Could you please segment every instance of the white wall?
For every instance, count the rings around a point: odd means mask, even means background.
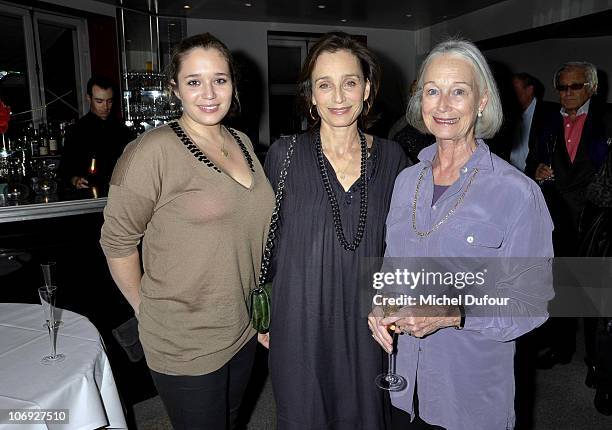
[[[255,22],[194,19],[187,19],[187,34],[191,35],[203,32],[210,32],[224,42],[230,50],[245,54],[257,64],[263,79],[264,88],[267,88],[268,67],[267,62],[268,57],[267,48],[267,31],[274,31],[322,33],[334,30],[341,30],[349,33],[367,36],[368,47],[378,55],[383,66],[386,62],[389,70],[388,76],[395,76],[399,74],[395,96],[400,100],[405,93],[413,76],[414,66],[414,33],[410,31],[361,28],[353,27],[337,27],[313,25]],[[263,99],[263,110],[260,122],[260,142],[267,145],[269,141],[268,92],[264,90]]]
[[[434,45],[445,37],[459,35],[477,41],[538,27],[579,17],[607,10],[612,8],[612,0],[507,0],[487,7],[429,27],[416,32],[416,53],[420,58]]]
[[[490,50],[484,52],[488,59],[503,63],[509,67],[512,72],[527,72],[538,78],[546,87],[545,99],[558,102],[558,96],[554,90],[552,81],[554,73],[561,64],[567,61],[587,61],[592,63],[600,70],[606,72],[609,86],[612,75],[612,57],[610,53],[612,46],[612,36],[605,37],[576,38],[568,39],[550,39]],[[601,97],[607,97],[607,102],[612,104],[612,97],[609,90],[606,95],[600,92]],[[600,88],[605,92],[605,84]]]

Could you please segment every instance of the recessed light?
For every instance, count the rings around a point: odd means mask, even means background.
[[[319,4],[317,7],[320,9],[325,9],[326,7],[327,6],[323,4]]]
[[[408,13],[404,15],[406,16],[404,17],[411,18],[413,15],[409,13]]]
[[[191,6],[186,4],[186,5],[183,6],[184,9],[190,9],[191,7]]]
[[[347,21],[347,19],[342,19],[340,20],[342,23],[346,23]]]
[[[171,26],[175,26],[177,24],[173,23],[170,23],[167,25]]]
[[[243,4],[245,5],[243,6],[249,7],[253,6],[251,5],[253,4],[248,2]]]
[[[446,19],[449,17],[447,15],[443,15],[442,17],[441,15],[441,19]]]

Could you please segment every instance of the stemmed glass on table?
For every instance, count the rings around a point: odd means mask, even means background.
[[[54,278],[55,262],[41,264],[45,286],[38,288],[38,292],[45,317],[45,322],[44,326],[48,329],[50,340],[51,354],[43,357],[41,361],[42,364],[51,364],[63,361],[66,355],[57,353],[57,336],[59,327],[62,323],[57,317],[56,301],[57,295],[57,286],[53,284]]]
[[[57,289],[57,266],[56,262],[52,261],[46,261],[40,264],[41,270],[43,274],[44,284],[45,287],[49,287],[53,286]],[[59,310],[55,306],[54,321],[60,326],[64,323],[59,319],[61,316]],[[43,325],[43,327],[47,327],[46,321]]]
[[[40,264],[41,270],[43,274],[44,285],[47,286],[51,285],[55,285],[57,274],[56,275],[57,267],[56,262],[52,261],[47,261]]]
[[[398,334],[395,332],[396,328],[395,324],[390,324],[387,329],[392,337],[392,351],[388,355],[388,368],[386,373],[382,373],[377,376],[375,380],[376,385],[383,390],[392,391],[400,391],[406,388],[408,384],[406,378],[396,373],[396,352],[397,338]],[[387,317],[400,310],[402,306],[392,305],[385,305],[383,308],[384,316]]]

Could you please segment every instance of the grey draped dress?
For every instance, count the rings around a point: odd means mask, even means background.
[[[386,394],[376,387],[373,379],[383,370],[384,352],[371,336],[360,296],[358,276],[364,257],[380,257],[384,254],[385,222],[396,176],[408,163],[403,151],[395,142],[375,138],[367,162],[367,175],[369,193],[367,219],[364,237],[355,252],[345,250],[336,237],[330,203],[326,194],[318,165],[313,134],[309,133],[298,136],[286,181],[278,239],[274,248],[272,309],[269,366],[277,408],[278,430],[328,429],[341,430],[376,430],[385,428],[384,405]],[[352,241],[358,224],[360,200],[360,177],[346,193],[338,181],[329,162],[325,159],[331,186],[339,204],[342,225],[348,242]],[[289,139],[282,139],[271,145],[264,168],[276,190],[280,170],[287,151]]]

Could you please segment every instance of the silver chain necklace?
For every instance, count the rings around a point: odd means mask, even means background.
[[[428,231],[424,232],[418,230],[416,220],[416,212],[419,190],[425,174],[427,167],[424,167],[419,174],[412,205],[412,226],[415,234],[420,237],[424,237],[428,236],[435,231],[449,219],[449,218],[456,210],[462,202],[472,183],[479,169],[475,168],[471,176],[468,181],[468,183],[464,190],[448,213]]]

